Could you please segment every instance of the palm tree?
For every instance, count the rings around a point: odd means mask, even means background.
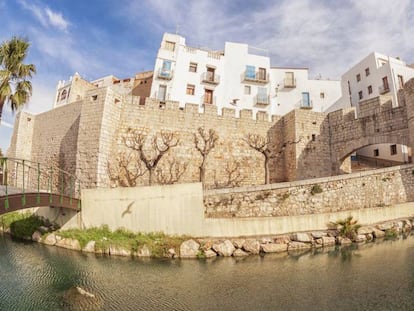
[[[32,93],[32,85],[29,80],[36,71],[35,65],[23,63],[27,55],[27,52],[30,45],[27,40],[17,37],[13,37],[12,39],[4,41],[0,46],[0,123],[4,104],[9,103],[13,112],[27,103]]]

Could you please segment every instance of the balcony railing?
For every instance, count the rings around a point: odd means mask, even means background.
[[[202,74],[202,82],[216,85],[220,83],[220,76],[214,73],[210,72],[207,71]]]
[[[304,100],[302,99],[299,103],[299,107],[302,109],[312,109],[313,107],[313,101],[311,100]]]
[[[266,74],[262,72],[256,72],[254,73],[246,71],[242,74],[242,80],[248,82],[262,83],[265,84],[269,82],[269,74]]]
[[[216,97],[214,96],[209,96],[203,95],[201,98],[201,104],[204,108],[205,105],[216,105]]]
[[[156,76],[160,79],[169,80],[171,80],[173,76],[173,71],[171,70],[167,70],[162,68],[158,70],[158,75]]]
[[[381,85],[383,86],[379,86],[379,94],[385,94],[389,92],[390,92],[389,86],[387,86]]]
[[[290,78],[288,79],[284,79],[284,87],[287,88],[296,88],[296,79],[294,78]]]
[[[254,104],[257,105],[269,105],[270,103],[270,97],[267,95],[256,95],[254,99]]]

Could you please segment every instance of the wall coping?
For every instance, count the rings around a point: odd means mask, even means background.
[[[268,190],[272,190],[302,186],[327,183],[337,181],[353,179],[385,173],[393,172],[414,168],[414,164],[407,164],[405,165],[395,166],[386,168],[378,169],[373,170],[341,175],[302,180],[298,181],[277,183],[264,185],[247,186],[243,187],[232,188],[228,188],[209,190],[204,190],[204,196],[211,196],[223,194],[240,193],[261,191]]]

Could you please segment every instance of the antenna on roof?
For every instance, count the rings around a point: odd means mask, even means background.
[[[179,32],[179,26],[181,25],[177,24],[176,27],[176,32],[177,36]]]

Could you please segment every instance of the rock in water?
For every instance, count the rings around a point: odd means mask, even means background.
[[[260,244],[257,240],[253,239],[247,239],[243,245],[243,250],[252,254],[258,254],[260,251]]]
[[[233,243],[228,240],[224,240],[226,241],[214,243],[212,247],[215,252],[220,256],[223,256],[228,257],[232,255],[235,250]]]
[[[182,243],[180,247],[180,257],[183,258],[197,258],[197,254],[199,253],[200,244],[195,241],[191,239],[192,240],[188,240]]]

